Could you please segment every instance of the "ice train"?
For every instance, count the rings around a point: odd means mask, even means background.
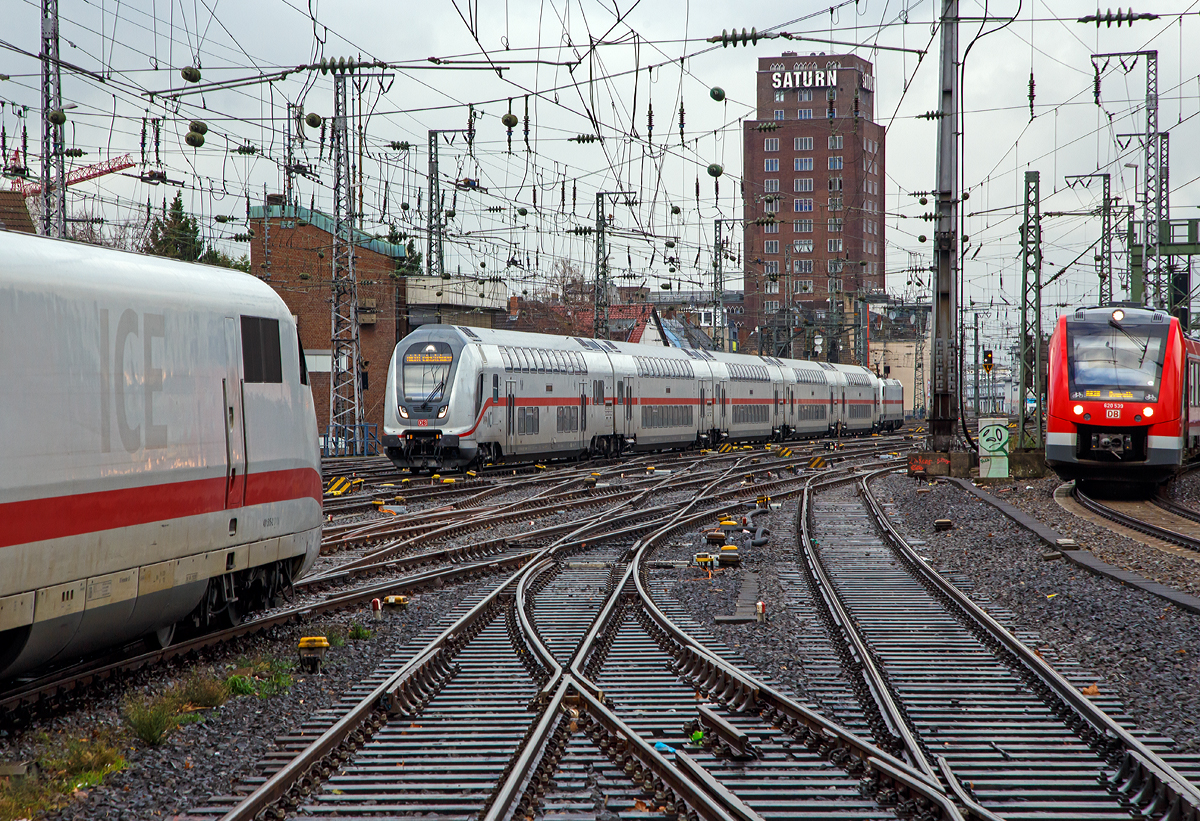
[[[246,611],[269,601],[310,566],[319,552],[322,490],[314,408],[293,316],[267,284],[240,272],[0,231],[0,445],[0,679],[142,637],[160,645],[169,641],[177,624],[235,623]]]

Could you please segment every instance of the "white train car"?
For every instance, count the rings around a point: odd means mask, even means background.
[[[876,397],[878,378],[864,368],[748,355],[444,325],[420,327],[397,345],[387,377],[383,444],[396,465],[417,468],[459,467],[481,460],[560,458],[719,444],[725,441],[764,441],[842,433],[867,434],[878,428],[882,406]]]
[[[882,409],[879,428],[885,431],[892,431],[900,429],[904,423],[904,406],[903,385],[898,379],[885,378],[879,380],[879,397]]]
[[[236,622],[247,609],[270,600],[311,565],[319,552],[322,492],[315,413],[292,314],[265,283],[240,272],[0,231],[0,413],[0,677],[14,676],[45,664],[144,637],[166,644],[177,623]]]

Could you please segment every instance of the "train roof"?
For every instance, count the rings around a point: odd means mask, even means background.
[[[79,298],[86,294],[129,295],[130,304],[155,301],[166,307],[182,307],[193,310],[228,310],[236,305],[238,312],[283,318],[291,315],[282,299],[266,284],[254,276],[237,270],[106,248],[73,241],[0,231],[0,295],[7,289],[49,291],[71,298]]]
[[[1169,323],[1173,316],[1166,311],[1137,305],[1122,305],[1118,304],[1100,307],[1096,306],[1078,307],[1073,312],[1063,315],[1068,322],[1096,322],[1105,323],[1110,319],[1115,319],[1124,324],[1138,325],[1143,324]]]

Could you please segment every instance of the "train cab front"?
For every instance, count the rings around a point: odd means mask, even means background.
[[[395,397],[395,405],[386,411],[383,441],[388,456],[397,466],[415,469],[441,469],[461,466],[473,460],[476,454],[460,445],[460,436],[454,427],[456,414],[452,405],[457,367],[462,348],[454,339],[444,340],[423,338],[398,346],[389,374],[387,390],[389,396]]]
[[[1046,462],[1063,478],[1083,481],[1139,484],[1161,482],[1174,474],[1182,459],[1180,368],[1170,364],[1182,362],[1182,335],[1170,316],[1160,311],[1106,307],[1082,309],[1061,318],[1051,345],[1046,448]]]

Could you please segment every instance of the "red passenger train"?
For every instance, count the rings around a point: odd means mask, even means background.
[[[1093,482],[1152,484],[1168,480],[1200,451],[1200,341],[1185,334],[1177,318],[1164,311],[1135,307],[1085,307],[1059,317],[1049,348],[1046,461],[1062,478]]]

